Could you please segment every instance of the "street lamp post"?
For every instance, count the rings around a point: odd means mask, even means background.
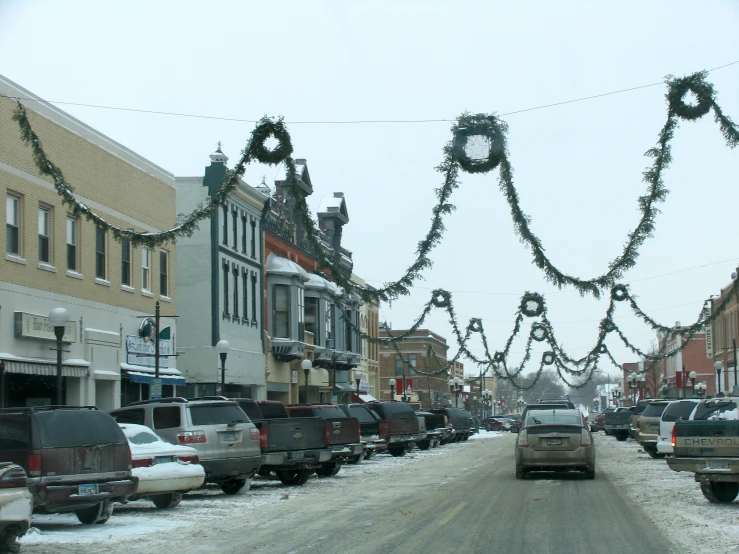
[[[62,308],[54,308],[49,315],[49,321],[54,329],[56,340],[56,347],[57,359],[56,363],[57,383],[57,405],[63,405],[63,387],[62,364],[62,339],[64,335],[66,327],[69,321],[69,315],[66,309]]]
[[[703,397],[707,388],[705,384],[701,382],[700,382],[695,385],[696,392],[698,396],[699,397]]]
[[[632,372],[629,376],[629,382],[632,394],[632,405],[636,405],[636,387],[638,379],[638,377],[636,373]]]
[[[394,400],[394,390],[396,383],[396,379],[392,378],[388,380],[388,382],[390,389],[390,400]]]
[[[723,364],[722,361],[718,360],[714,363],[714,368],[717,374],[717,395],[721,395],[721,372],[723,368]]]
[[[695,397],[695,390],[697,373],[694,370],[689,372],[689,377],[691,380],[693,392],[692,396]]]
[[[640,399],[645,397],[645,393],[646,385],[645,386],[646,378],[643,372],[638,375]]]
[[[449,379],[448,381],[451,391],[455,396],[455,407],[459,408],[459,394],[462,388],[463,384],[463,379],[458,377],[454,377]]]
[[[313,366],[312,361],[307,358],[301,361],[301,368],[304,372],[305,382],[305,402],[308,403],[310,402],[309,397],[309,379],[310,371]]]
[[[597,412],[599,411],[599,400],[597,397],[593,399],[593,401],[594,411]]]
[[[225,366],[228,353],[230,346],[229,342],[224,339],[219,341],[216,345],[216,350],[219,355],[221,363],[221,379],[220,384],[217,388],[217,394],[221,395],[225,394],[225,374],[226,368]]]
[[[362,378],[358,377],[356,379],[355,377],[356,386],[356,390],[357,402],[359,402],[360,388],[361,379]]]

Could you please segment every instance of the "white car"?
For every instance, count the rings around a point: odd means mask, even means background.
[[[658,452],[662,454],[673,454],[673,449],[671,441],[672,433],[675,423],[679,419],[683,419],[687,420],[697,404],[700,402],[700,399],[685,399],[672,402],[665,408],[660,418],[659,429],[656,447]]]
[[[19,546],[17,539],[26,533],[30,525],[33,502],[33,498],[27,487],[27,474],[22,467],[11,462],[0,462],[0,552],[18,552]]]
[[[136,493],[128,499],[135,500],[146,498],[152,500],[157,508],[174,508],[179,504],[184,493],[202,486],[205,479],[205,471],[199,460],[197,451],[192,447],[176,445],[166,442],[146,426],[133,424],[119,424],[128,440],[132,456],[132,474],[139,479]]]

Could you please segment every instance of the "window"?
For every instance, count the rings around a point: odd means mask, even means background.
[[[150,290],[150,251],[148,247],[142,247],[141,252],[141,273],[142,279],[141,286],[143,290]]]
[[[403,374],[403,360],[400,354],[396,354],[395,357],[395,376],[402,376]]]
[[[246,249],[247,227],[247,219],[245,214],[242,214],[241,218],[242,226],[242,253],[246,255]],[[246,316],[246,311],[245,314]]]
[[[160,296],[169,296],[169,292],[168,265],[168,251],[164,250],[160,250],[160,281],[159,285],[160,287],[159,292]]]
[[[248,317],[248,281],[249,273],[246,269],[242,269],[242,292],[243,308],[242,317],[247,320]]]
[[[106,231],[96,227],[96,278],[103,279],[103,280],[107,279],[106,242]]]
[[[168,406],[166,407],[155,407],[153,410],[153,417],[154,429],[166,429],[179,427],[181,423],[180,412],[180,406]]]
[[[254,258],[256,257],[256,222],[253,218],[251,221],[251,257]]]
[[[238,275],[238,267],[234,265],[232,269],[234,283],[233,290],[233,312],[234,318],[239,318],[239,298]]]
[[[233,250],[237,250],[238,246],[237,241],[237,232],[238,234],[237,219],[238,216],[236,208],[232,208],[233,238]]]
[[[77,255],[78,231],[78,220],[74,217],[67,217],[66,233],[67,253],[67,270],[73,271],[77,271],[78,266]]]
[[[320,302],[319,298],[313,297],[307,297],[305,300],[305,330],[314,334],[314,345],[321,345],[320,329],[319,324],[319,308]]]
[[[351,352],[353,351],[352,345],[353,331],[351,324],[352,318],[352,311],[348,309],[344,311],[343,325],[345,337],[344,351]]]
[[[224,261],[223,268],[223,292],[224,306],[223,311],[224,315],[229,315],[229,268],[228,263]]]
[[[119,423],[127,423],[141,425],[145,425],[145,411],[142,409],[129,409],[120,411],[111,414],[115,420]]]
[[[280,338],[290,338],[290,312],[289,308],[290,300],[290,289],[289,285],[274,285],[273,292],[273,306],[274,336]]]
[[[251,319],[255,324],[257,321],[257,276],[256,272],[252,272],[251,280],[252,288],[252,315]]]
[[[131,244],[130,239],[124,237],[121,241],[121,250],[122,254],[121,263],[121,284],[127,286],[131,286]]]
[[[416,353],[412,353],[407,356],[409,364],[409,371],[407,375],[412,376],[416,375],[417,361],[417,355]]]
[[[20,255],[20,198],[16,196],[10,195],[7,197],[6,214],[6,251],[11,254]]]
[[[223,236],[222,240],[223,244],[228,244],[228,207],[225,205],[222,206],[223,216]]]
[[[335,348],[335,344],[333,342],[333,326],[332,322],[333,320],[332,315],[333,305],[326,299],[325,306],[325,325],[326,341],[325,346],[328,348]]]
[[[305,328],[304,317],[304,288],[298,288],[298,293],[297,297],[298,303],[298,333],[297,340],[304,341],[304,332]]]
[[[38,222],[39,227],[38,231],[39,237],[39,262],[50,263],[50,244],[51,222],[51,210],[45,207],[39,207]]]

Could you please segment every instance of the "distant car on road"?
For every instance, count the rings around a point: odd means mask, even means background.
[[[23,536],[29,528],[33,504],[33,498],[27,487],[27,476],[25,470],[20,466],[11,462],[0,462],[0,552],[19,552],[19,545],[16,539]]]
[[[510,431],[512,424],[512,420],[508,418],[499,417],[491,417],[486,420],[485,424],[485,428],[489,431]]]
[[[176,445],[166,442],[146,426],[133,424],[119,424],[129,442],[132,458],[132,474],[139,479],[137,491],[130,499],[135,500],[146,498],[152,501],[158,509],[173,508],[180,504],[183,494],[202,486],[205,479],[205,471],[200,463],[197,451],[192,447]]]
[[[576,409],[557,409],[542,411],[529,411],[523,427],[519,432],[515,447],[515,457],[516,465],[515,474],[517,479],[524,479],[530,471],[582,471],[587,479],[593,479],[595,475],[595,453],[590,432],[584,423],[581,412]]]

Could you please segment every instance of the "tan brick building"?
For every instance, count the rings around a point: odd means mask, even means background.
[[[47,404],[56,400],[55,335],[47,316],[53,308],[66,308],[70,319],[64,339],[63,384],[65,404],[95,405],[106,410],[148,394],[148,384],[153,373],[153,344],[138,333],[144,317],[154,314],[156,301],[160,301],[162,316],[176,316],[176,255],[174,243],[161,248],[143,249],[120,243],[88,221],[74,216],[58,195],[49,177],[40,175],[32,159],[31,149],[21,141],[18,124],[12,119],[17,103],[6,97],[0,98],[0,194],[4,207],[0,241],[5,251],[0,263],[0,357],[5,369],[4,406]],[[150,232],[166,230],[175,224],[175,193],[173,175],[10,81],[0,76],[0,94],[23,98],[32,125],[50,159],[61,169],[78,200],[116,226]],[[173,385],[184,384],[172,356],[160,357],[165,394],[173,392]],[[162,317],[160,328],[168,338],[160,344],[160,354],[174,352],[175,318]]]
[[[427,329],[418,329],[410,336],[399,341],[398,346],[401,353],[408,360],[409,364],[403,362],[403,358],[397,354],[392,345],[379,344],[380,364],[379,400],[391,400],[389,381],[392,378],[396,380],[395,394],[394,399],[401,400],[403,395],[403,375],[405,375],[406,389],[406,399],[411,402],[419,403],[425,408],[449,405],[450,389],[447,383],[449,378],[447,374],[429,376],[418,374],[416,368],[426,372],[436,371],[446,364],[448,347],[446,339]],[[385,324],[381,324],[379,330],[380,339],[403,334],[408,330],[392,330]],[[439,360],[429,354],[429,349],[433,350]]]

